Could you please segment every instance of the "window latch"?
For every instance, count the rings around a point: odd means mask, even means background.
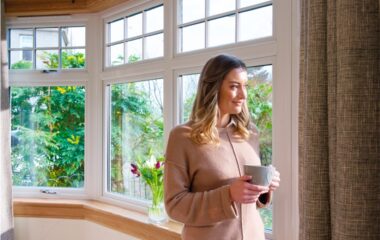
[[[47,194],[57,194],[57,192],[49,189],[43,189],[39,191],[42,193]]]

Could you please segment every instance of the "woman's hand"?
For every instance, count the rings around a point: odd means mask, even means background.
[[[245,175],[235,180],[230,186],[230,196],[233,201],[238,203],[242,203],[246,204],[251,203],[255,203],[258,199],[258,198],[261,194],[269,191],[269,188],[264,186],[255,185],[248,182],[253,177]]]
[[[277,188],[278,186],[279,188],[280,182],[280,174],[276,169],[273,177],[272,180],[272,181],[269,186],[269,190],[272,191],[276,190]]]

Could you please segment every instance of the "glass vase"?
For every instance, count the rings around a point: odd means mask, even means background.
[[[149,222],[153,224],[162,224],[167,222],[167,217],[164,205],[164,204],[162,201],[156,204],[153,204],[153,201],[148,208],[148,214]]]

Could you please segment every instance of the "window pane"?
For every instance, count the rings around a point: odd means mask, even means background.
[[[236,8],[235,5],[235,0],[209,0],[209,16],[218,14],[233,10]]]
[[[36,61],[36,68],[39,69],[58,69],[59,67],[59,55],[58,50],[40,50],[36,51],[37,60]]]
[[[249,11],[239,14],[239,35],[238,37],[239,41],[243,41],[252,39],[256,39],[269,36],[272,36],[272,6],[269,6]]]
[[[33,29],[11,29],[10,32],[10,47],[13,48],[32,48],[33,46]]]
[[[205,23],[202,23],[198,24],[182,28],[182,51],[185,52],[200,49],[205,48]]]
[[[186,75],[182,75],[179,79],[181,81],[182,89],[180,112],[180,119],[181,123],[184,123],[188,121],[192,110],[194,100],[195,100],[196,93],[199,80],[200,74],[190,74]]]
[[[13,185],[18,186],[41,186],[82,188],[84,184],[84,123],[85,91],[84,87],[68,86],[62,86],[58,87],[11,87],[11,146],[13,178]]]
[[[37,28],[36,31],[36,46],[37,48],[44,47],[58,47],[58,43],[59,35],[58,28]]]
[[[111,43],[117,41],[123,40],[124,38],[124,19],[122,19],[109,23],[110,31],[110,39],[109,39]]]
[[[124,44],[118,44],[110,47],[110,60],[111,66],[117,65],[124,64]]]
[[[272,163],[272,65],[267,66],[251,67],[248,68],[248,83],[249,87],[247,93],[247,101],[248,107],[252,120],[258,128],[260,132],[260,157],[263,165],[268,165]],[[272,205],[268,208],[259,210],[264,223],[265,229],[271,231],[272,229]]]
[[[186,23],[195,20],[200,19],[205,17],[205,0],[182,0],[181,9],[181,17],[179,21],[181,23]]]
[[[85,27],[66,27],[61,29],[61,46],[64,47],[82,47],[86,45],[85,43],[86,39],[85,32]]]
[[[126,45],[126,54],[128,63],[131,63],[142,60],[142,39],[138,39],[136,40],[127,42]]]
[[[143,183],[141,179],[133,176],[130,164],[136,161],[136,159],[147,160],[151,153],[158,157],[163,156],[163,145],[164,141],[163,134],[163,79],[153,80],[133,83],[115,84],[110,86],[110,126],[109,130],[110,134],[110,139],[109,154],[108,191],[125,195],[141,199],[151,199],[151,194],[149,188]]]
[[[68,49],[66,50],[62,50],[62,68],[64,69],[83,68],[85,67],[85,49]]]
[[[146,31],[145,33],[161,30],[163,29],[163,6],[159,6],[161,7],[157,7],[148,11],[146,11]]]
[[[155,35],[145,38],[145,51],[144,58],[147,59],[159,57],[163,56],[163,34],[158,34],[156,35]]]
[[[269,1],[267,0],[240,0],[240,7],[245,7],[250,6],[261,3]]]
[[[127,38],[136,37],[134,36],[142,35],[142,25],[143,27],[142,18],[142,13],[140,13],[135,15],[134,15],[127,18]]]
[[[33,67],[33,51],[28,50],[25,50],[21,51],[11,51],[10,54],[10,69],[32,69]]]
[[[217,46],[225,44],[234,43],[235,41],[235,16],[233,15],[234,16],[229,16],[210,21],[209,23],[208,38],[208,46],[210,47]]]

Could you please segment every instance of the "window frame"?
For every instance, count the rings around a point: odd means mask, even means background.
[[[10,87],[35,87],[58,86],[83,86],[85,89],[85,102],[84,123],[85,127],[84,142],[84,183],[83,188],[47,187],[40,187],[12,186],[14,197],[54,198],[61,199],[87,199],[91,183],[90,174],[89,147],[91,144],[91,140],[88,136],[90,133],[91,124],[89,120],[90,110],[90,100],[92,94],[89,93],[90,85],[90,75],[87,68],[92,68],[93,62],[88,63],[87,58],[89,46],[88,45],[89,34],[91,34],[88,30],[90,26],[89,18],[83,16],[65,17],[61,16],[59,17],[29,17],[18,19],[7,19],[7,32],[10,33],[10,29],[33,29],[34,34],[33,45],[35,51],[36,39],[35,28],[47,28],[59,26],[58,28],[65,27],[85,27],[86,41],[85,46],[80,49],[85,49],[86,55],[86,64],[84,69],[57,69],[57,71],[52,73],[42,71],[41,69],[9,69],[9,81]],[[9,54],[11,49],[7,49]],[[10,42],[6,43],[9,47]],[[62,40],[59,37],[59,42]]]
[[[45,68],[37,68],[37,51],[42,50],[49,50],[58,51],[59,61],[58,68],[48,69],[47,70],[59,71],[66,70],[87,70],[87,57],[86,46],[63,47],[61,42],[62,34],[62,28],[79,27],[87,27],[79,23],[75,24],[76,23],[68,24],[60,24],[44,26],[43,22],[41,25],[37,26],[21,27],[7,27],[7,42],[8,60],[11,60],[11,51],[32,51],[32,69],[11,69],[9,64],[9,71],[43,71]],[[70,50],[70,49],[74,50],[79,49],[84,49],[86,58],[86,60],[84,68],[62,68],[62,52],[66,50]],[[11,48],[11,44],[9,40],[11,30],[16,30],[19,29],[31,29],[33,33],[31,36],[33,37],[32,43],[33,47],[27,47]],[[37,47],[36,40],[37,42],[37,29],[46,29],[49,28],[58,28],[58,43],[57,47]]]
[[[263,43],[276,39],[275,22],[274,23],[275,18],[274,11],[275,0],[268,0],[264,2],[245,7],[240,8],[239,3],[240,0],[235,0],[235,9],[223,13],[215,14],[217,15],[208,16],[209,4],[209,0],[205,0],[205,17],[185,23],[181,23],[180,16],[181,6],[180,2],[183,0],[176,0],[176,11],[177,15],[173,18],[175,22],[174,21],[175,43],[175,55],[180,55],[190,53],[195,53],[204,51],[207,49],[223,49],[227,47],[231,47],[242,44]],[[267,7],[272,5],[272,24],[272,35],[255,39],[243,40],[244,41],[239,40],[239,14],[242,13],[256,10],[262,8]],[[208,28],[209,22],[214,20],[223,18],[228,16],[235,16],[235,31],[234,42],[220,45],[208,47]],[[182,46],[181,30],[185,27],[193,26],[204,22],[205,26],[205,31],[204,48],[192,50],[184,52],[181,50]]]
[[[165,57],[165,7],[163,1],[145,1],[148,2],[138,5],[132,5],[132,7],[120,13],[103,18],[104,34],[104,42],[103,40],[104,52],[103,65],[104,69],[109,69],[121,67],[125,65],[136,64],[142,62],[151,61],[155,61],[161,59]],[[145,32],[146,28],[146,12],[159,7],[163,7],[163,30],[157,30],[147,33]],[[145,48],[146,44],[145,42],[146,38],[159,35],[159,34],[163,34],[163,56],[156,57],[152,58],[145,58]],[[126,57],[126,43],[132,41],[142,39],[142,59],[138,61],[129,63]],[[131,37],[127,37],[127,33],[126,20],[128,17],[132,17],[139,14],[142,14],[142,33],[138,35]],[[124,35],[123,39],[110,43],[110,38],[111,32],[110,23],[114,22],[119,20],[123,20],[124,30]],[[111,54],[110,47],[120,44],[123,44],[123,52],[124,56],[123,63],[115,65],[111,65]]]
[[[127,207],[132,207],[141,212],[146,213],[149,205],[149,201],[135,198],[128,196],[108,191],[109,179],[109,175],[110,145],[107,143],[110,143],[110,124],[111,120],[110,111],[111,110],[110,105],[111,98],[110,89],[110,85],[115,84],[121,84],[134,83],[152,80],[161,79],[163,80],[163,86],[164,84],[164,73],[159,71],[147,74],[137,75],[133,75],[118,77],[114,77],[104,80],[102,86],[104,98],[103,105],[104,103],[103,116],[103,136],[105,136],[103,139],[104,152],[103,157],[103,175],[102,194],[101,199],[105,201]],[[165,89],[163,89],[164,93],[163,93],[165,98]],[[163,116],[165,122],[165,113]],[[165,133],[165,126],[164,131]]]

